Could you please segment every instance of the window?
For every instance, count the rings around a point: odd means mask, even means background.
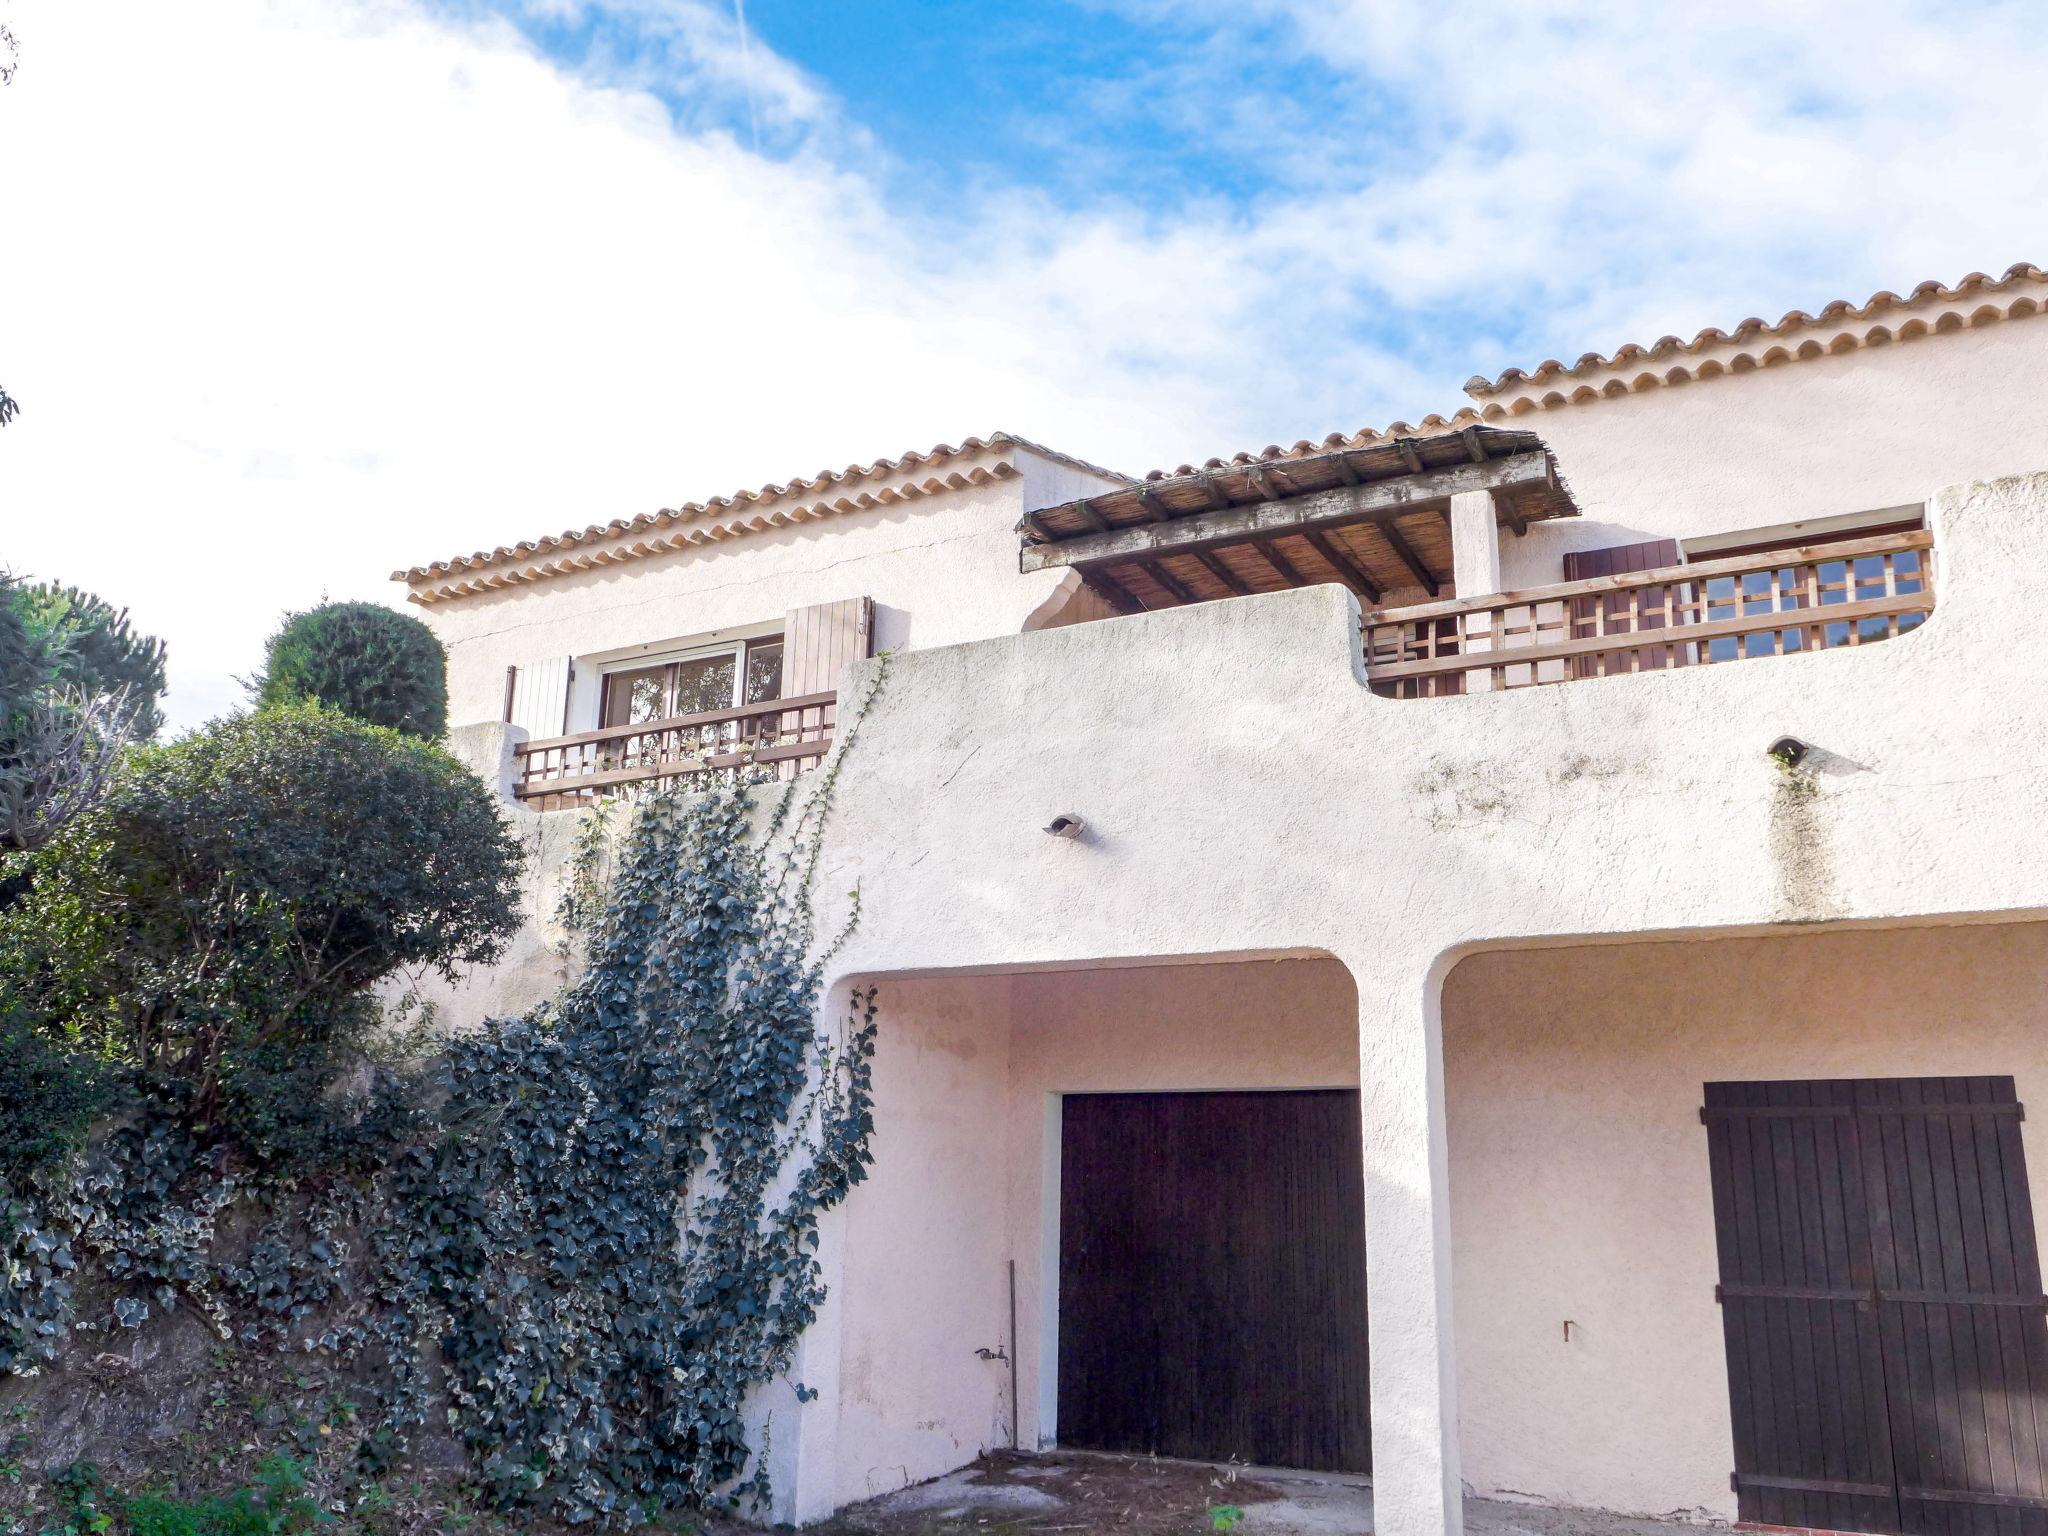
[[[769,702],[781,697],[782,636],[772,636],[699,650],[659,663],[636,662],[605,673],[599,724],[603,727],[646,724],[682,716],[723,711],[738,705]]]

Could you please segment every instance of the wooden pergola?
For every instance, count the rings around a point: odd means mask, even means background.
[[[1267,460],[1242,460],[1147,481],[1024,515],[1023,571],[1071,566],[1111,605],[1127,613],[1332,582],[1346,585],[1367,605],[1378,606],[1396,592],[1431,599],[1453,596],[1449,499],[1460,492],[1490,492],[1499,524],[1520,536],[1533,521],[1578,514],[1546,447],[1534,433],[1471,425],[1461,430]]]

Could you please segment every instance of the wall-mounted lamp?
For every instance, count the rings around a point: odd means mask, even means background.
[[[1081,818],[1070,813],[1061,813],[1042,829],[1047,833],[1053,836],[1072,840],[1080,838],[1085,830],[1085,824]]]
[[[1785,735],[1774,740],[1767,750],[1767,754],[1785,768],[1797,767],[1811,751],[1810,745],[1793,736]]]

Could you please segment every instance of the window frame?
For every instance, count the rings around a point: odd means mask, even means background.
[[[686,663],[729,658],[733,664],[733,690],[725,709],[744,707],[750,656],[755,649],[783,645],[784,632],[778,631],[710,645],[690,646],[646,656],[627,658],[602,665],[598,670],[598,707],[599,729],[627,728],[636,722],[613,719],[613,679],[619,676],[660,670],[663,674],[663,719],[678,718],[673,709],[680,667]],[[638,726],[651,727],[659,721],[637,722]]]

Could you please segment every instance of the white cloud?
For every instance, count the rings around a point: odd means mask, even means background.
[[[330,595],[392,599],[390,568],[1003,426],[1129,469],[1454,407],[1465,373],[1535,359],[1512,347],[1588,347],[2019,257],[2041,247],[2042,48],[2012,11],[1983,10],[1939,26],[1896,4],[1864,35],[1805,13],[1788,23],[1601,9],[1597,31],[1545,6],[1457,15],[1372,0],[1287,11],[1305,63],[1357,79],[1414,121],[1400,156],[1328,155],[1364,168],[1309,192],[1141,214],[1109,187],[1093,206],[1063,206],[1026,186],[994,190],[970,206],[891,203],[870,170],[873,151],[820,84],[755,42],[743,61],[725,10],[683,0],[529,0],[561,24],[598,19],[659,46],[598,56],[577,78],[540,59],[507,21],[422,0],[25,1],[9,16],[24,43],[21,74],[0,96],[0,378],[25,409],[0,435],[0,560],[95,586],[173,642],[174,716],[187,724],[228,706],[279,611]],[[771,156],[753,154],[737,100],[751,83]],[[1171,10],[1228,27],[1243,8],[1191,0]],[[1240,147],[1261,119],[1255,100],[1228,115]],[[1265,149],[1300,161],[1318,148],[1298,139]]]

